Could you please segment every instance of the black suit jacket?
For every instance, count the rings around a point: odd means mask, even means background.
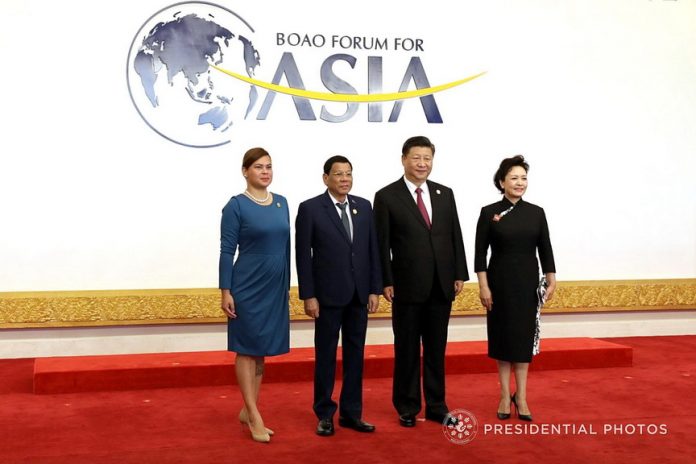
[[[454,280],[469,280],[461,230],[454,197],[451,189],[435,182],[427,181],[432,207],[432,229],[428,228],[416,204],[403,179],[400,179],[378,191],[374,201],[374,212],[379,244],[384,286],[394,286],[395,298],[403,302],[419,303],[425,301],[431,293],[436,274],[443,293],[450,301],[454,300]]]
[[[356,196],[348,195],[348,210],[351,214],[353,237],[352,242],[346,232],[331,197],[326,193],[305,201],[299,205],[295,226],[296,232],[296,259],[300,299],[317,298],[321,306],[344,306],[350,303],[356,291],[361,303],[367,304],[369,294],[382,294],[382,286],[378,247],[371,205],[368,200]]]

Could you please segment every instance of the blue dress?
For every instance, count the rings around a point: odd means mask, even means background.
[[[228,320],[228,350],[240,354],[252,356],[269,356],[287,353],[289,348],[290,223],[288,206],[285,198],[273,193],[273,202],[266,206],[260,205],[243,195],[233,196],[223,209],[221,227],[221,247],[219,269],[219,289],[230,289],[234,299],[237,318]],[[238,246],[239,252],[237,259],[232,263]]]

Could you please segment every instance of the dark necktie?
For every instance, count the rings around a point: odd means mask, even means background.
[[[351,234],[350,222],[346,210],[347,206],[347,202],[345,203],[336,203],[336,205],[341,211],[341,220],[343,224],[345,230],[349,239],[352,241]]]
[[[431,222],[426,208],[422,196],[422,191],[421,187],[416,189],[417,199],[417,206],[428,228],[431,228]]]

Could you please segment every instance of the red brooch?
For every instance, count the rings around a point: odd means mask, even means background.
[[[498,214],[495,214],[492,219],[494,222],[498,222],[506,215],[511,212],[514,207],[514,205],[504,211]]]

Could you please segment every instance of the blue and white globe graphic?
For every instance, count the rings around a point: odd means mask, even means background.
[[[203,148],[223,145],[231,140],[235,125],[244,120],[259,98],[255,87],[226,75],[212,68],[211,64],[252,77],[260,63],[260,55],[252,43],[254,29],[243,19],[227,8],[209,2],[181,2],[162,9],[147,20],[136,34],[129,51],[127,65],[127,82],[131,98],[140,116],[156,132],[170,141],[186,146]]]

